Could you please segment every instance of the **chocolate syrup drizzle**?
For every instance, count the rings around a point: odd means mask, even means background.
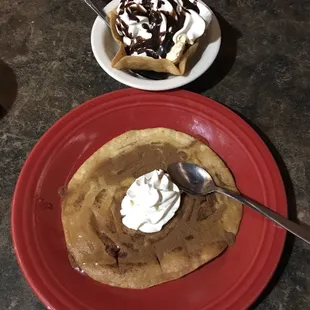
[[[172,6],[174,10],[172,14],[168,12],[159,10],[165,2],[161,0],[158,1],[157,10],[154,10],[151,0],[142,0],[142,7],[138,3],[136,7],[130,7],[135,2],[126,0],[121,0],[120,5],[119,16],[126,12],[129,18],[134,21],[139,22],[137,15],[148,17],[150,26],[145,23],[141,26],[153,35],[150,39],[146,39],[139,37],[134,38],[129,32],[129,26],[118,17],[116,21],[116,26],[119,32],[131,39],[131,45],[126,47],[127,54],[130,55],[135,52],[139,54],[144,53],[148,56],[152,57],[156,59],[161,58],[166,58],[167,53],[169,52],[174,44],[173,39],[174,34],[183,27],[185,19],[185,14],[189,10],[193,10],[199,14],[199,9],[197,6],[197,0],[193,3],[188,0],[183,0],[183,6],[180,13],[177,10],[177,3],[173,0],[167,0]],[[160,32],[160,26],[162,22],[162,18],[160,12],[166,17],[168,32]]]

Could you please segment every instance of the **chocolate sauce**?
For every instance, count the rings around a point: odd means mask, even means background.
[[[125,34],[128,38],[132,39],[132,35],[129,32],[129,26],[124,22],[121,19],[117,20],[116,26],[120,32],[126,33]]]
[[[145,9],[149,12],[152,10],[152,4],[150,0],[142,0],[142,4]]]
[[[183,6],[181,12],[177,12],[177,3],[173,0],[167,0],[174,9],[172,13],[160,10],[165,1],[161,0],[158,1],[157,10],[153,10],[153,5],[151,0],[142,0],[142,7],[138,3],[136,7],[132,7],[133,2],[131,1],[121,0],[119,11],[119,16],[127,12],[129,19],[139,22],[137,15],[142,16],[147,16],[149,20],[149,25],[143,22],[142,27],[153,36],[149,39],[145,39],[141,37],[137,37],[133,40],[133,36],[129,33],[129,27],[119,17],[116,22],[116,26],[119,32],[132,39],[131,45],[126,47],[126,52],[130,55],[134,53],[140,54],[144,53],[148,56],[156,59],[161,58],[166,58],[167,53],[169,52],[174,44],[173,39],[174,34],[183,27],[185,19],[185,13],[189,10],[193,10],[199,14],[199,9],[197,6],[197,0],[193,3],[188,0],[183,0]],[[165,15],[167,22],[167,31],[164,32],[160,32],[160,26],[162,22],[162,18],[161,14]]]
[[[126,12],[131,20],[133,20],[137,22],[139,22],[139,18],[135,15],[137,14],[135,14],[128,8],[126,8]]]
[[[193,3],[188,0],[183,0],[183,7],[187,10],[191,9],[192,10],[199,14],[200,13],[199,9],[197,5],[197,0],[193,1],[195,2]]]
[[[157,8],[160,9],[160,8],[164,3],[164,1],[160,0],[158,2]]]

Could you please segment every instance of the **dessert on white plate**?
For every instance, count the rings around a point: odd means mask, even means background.
[[[164,72],[176,75],[184,75],[186,72],[188,59],[195,55],[200,39],[205,33],[212,20],[212,11],[205,5],[195,0],[121,0],[116,10],[110,12],[110,24],[113,36],[119,47],[119,49],[112,61],[112,67],[117,69],[146,70],[158,72]],[[207,42],[200,42],[202,44],[207,45]]]
[[[134,76],[129,72],[123,70],[119,70],[111,66],[112,62],[119,50],[119,46],[114,40],[110,30],[104,22],[99,17],[96,19],[92,29],[91,38],[92,49],[96,59],[102,68],[111,76],[120,82],[129,86],[141,89],[157,91],[166,90],[180,87],[191,82],[200,76],[208,69],[215,59],[219,51],[221,40],[221,31],[217,19],[209,8],[205,17],[212,17],[209,23],[205,22],[206,28],[205,35],[200,38],[200,51],[194,54],[193,59],[193,65],[182,75],[176,76],[172,75],[166,80],[153,80],[143,79]],[[193,38],[199,36],[196,30],[189,31],[188,28],[189,23],[184,18],[183,26],[180,30],[177,36],[173,35],[172,40],[174,37],[173,43],[166,55],[171,60],[163,59],[159,59],[171,62],[172,66],[179,61],[174,60],[177,56],[172,54],[182,54],[184,51],[183,41],[190,47],[195,45]],[[104,10],[108,13],[115,11],[119,7],[120,3],[118,0],[114,0],[107,5]],[[144,55],[138,57],[128,56],[135,58],[147,58],[154,60],[153,58]],[[192,20],[192,14],[183,14],[185,17],[189,15],[188,21]],[[203,3],[202,7],[207,7]],[[186,40],[184,35],[186,35]],[[193,45],[189,43],[194,43]]]

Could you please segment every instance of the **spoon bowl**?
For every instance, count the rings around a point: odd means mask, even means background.
[[[185,162],[172,163],[168,168],[168,172],[173,182],[177,184],[180,189],[189,194],[194,195],[206,195],[215,191],[216,187],[215,183],[214,183],[212,178],[206,170],[194,164],[189,163]]]

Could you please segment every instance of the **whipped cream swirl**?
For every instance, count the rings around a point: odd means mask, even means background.
[[[170,179],[169,175],[162,170],[155,170],[136,179],[132,185],[129,188],[121,204],[121,208],[120,212],[123,217],[122,220],[123,224],[129,228],[142,231],[142,232],[149,233],[159,232],[162,228],[174,215],[180,206],[181,194],[179,189]]]
[[[117,9],[118,16],[116,22],[116,28],[126,47],[127,54],[137,56],[148,56],[156,59],[161,58],[166,58],[171,49],[178,43],[178,52],[180,49],[180,43],[192,45],[197,39],[203,35],[207,26],[211,22],[212,16],[212,12],[204,5],[196,0],[121,0],[120,4]]]

